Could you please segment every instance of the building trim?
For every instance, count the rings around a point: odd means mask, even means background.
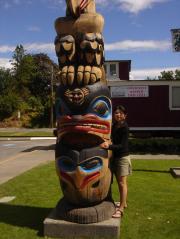
[[[165,81],[157,80],[127,80],[129,81],[125,80],[112,79],[108,80],[107,78],[107,82],[108,86],[138,86],[146,85],[149,86],[165,86],[163,85],[172,86],[180,86],[180,81],[171,81],[163,80]]]
[[[129,130],[132,131],[180,131],[180,127],[129,127]]]
[[[180,84],[178,85],[170,85],[169,88],[169,108],[171,111],[175,111],[178,110],[179,112],[180,108],[180,107],[173,107],[172,104],[173,104],[172,101],[172,88],[175,86],[179,86],[180,88]]]

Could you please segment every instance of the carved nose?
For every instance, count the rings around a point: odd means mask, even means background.
[[[78,166],[74,175],[74,183],[76,187],[76,189],[79,189],[77,190],[81,189],[81,186],[85,176],[85,173],[81,171],[79,167]]]

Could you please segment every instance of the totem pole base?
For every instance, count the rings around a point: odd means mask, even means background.
[[[67,239],[78,239],[82,238],[89,239],[105,239],[107,238],[116,239],[120,237],[120,221],[119,219],[111,218],[105,221],[96,223],[86,224],[82,224],[70,222],[62,220],[59,220],[56,216],[56,209],[57,208],[53,209],[49,216],[44,220],[44,236],[51,237]]]

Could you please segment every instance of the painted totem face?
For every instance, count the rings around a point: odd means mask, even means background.
[[[110,138],[111,127],[112,115],[111,102],[108,96],[108,90],[105,86],[102,92],[103,85],[100,88],[98,83],[96,87],[89,86],[86,88],[80,89],[76,89],[71,91],[69,90],[64,93],[65,97],[65,100],[62,100],[59,107],[61,108],[61,113],[58,118],[58,135],[59,139],[63,139],[70,145],[76,145],[82,148],[90,146],[96,146],[105,140],[109,140]]]
[[[56,166],[58,177],[59,175],[62,190],[65,197],[70,203],[78,205],[90,205],[101,201],[106,198],[108,193],[111,181],[111,173],[109,167],[109,163],[108,154],[107,150],[102,149],[98,148],[93,148],[81,150],[80,152],[66,148],[63,147],[61,151],[60,155],[57,155],[56,160]]]
[[[101,83],[97,83],[92,85],[88,85],[81,88],[74,88],[60,87],[59,98],[57,126],[56,161],[56,167],[63,193],[66,200],[73,204],[80,205],[90,205],[101,201],[106,198],[110,187],[111,177],[111,173],[109,167],[109,160],[110,156],[108,151],[99,147],[100,144],[105,140],[110,140],[112,114],[110,97],[109,94],[109,89]]]

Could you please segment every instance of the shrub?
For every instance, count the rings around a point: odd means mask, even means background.
[[[14,112],[18,110],[19,106],[19,97],[13,94],[8,94],[10,95],[6,95],[0,96],[0,120],[2,120],[6,118],[11,116]]]
[[[147,139],[133,138],[135,139],[130,139],[129,142],[130,152],[133,153],[140,153],[145,154],[143,153],[150,154],[180,154],[180,139],[166,138],[151,138]]]

